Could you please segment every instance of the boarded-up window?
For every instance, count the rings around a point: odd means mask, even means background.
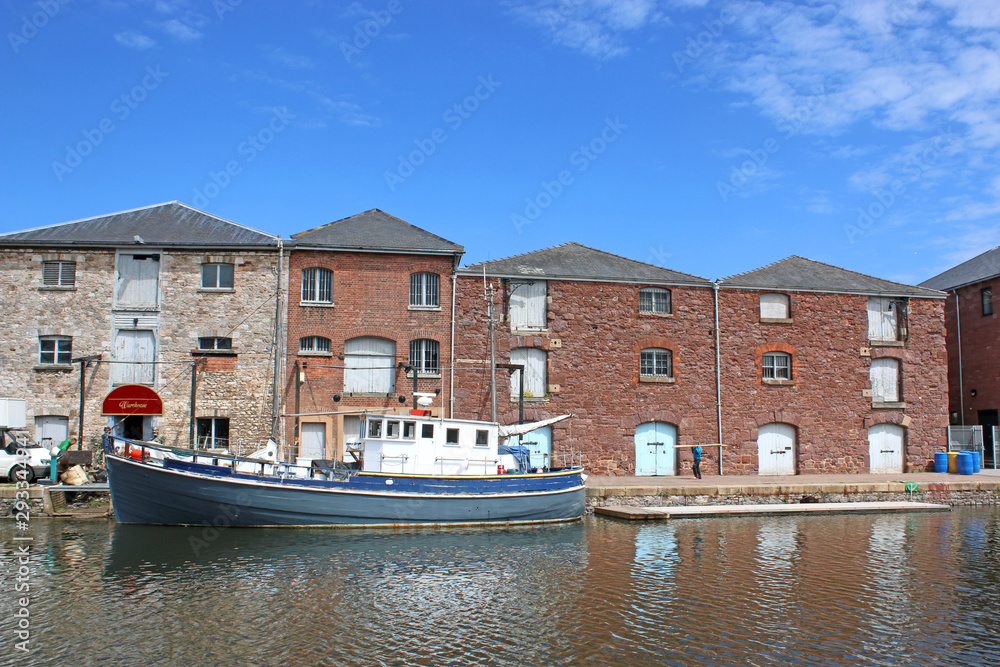
[[[760,294],[760,317],[763,319],[789,319],[789,298],[787,294],[769,293]]]
[[[113,385],[132,384],[153,384],[154,378],[155,340],[153,332],[144,330],[119,330],[116,336],[110,373]]]
[[[510,322],[512,330],[522,330],[545,329],[547,325],[546,318],[546,281],[536,280],[530,284],[522,283],[512,285],[509,303]]]
[[[369,393],[388,394],[394,391],[396,358],[395,341],[374,337],[360,337],[345,341],[345,359],[344,392],[349,393]]]
[[[872,402],[900,402],[900,360],[889,358],[879,358],[872,361],[870,372],[870,380],[872,391]]]
[[[155,308],[158,304],[158,282],[160,267],[160,255],[143,255],[121,254],[118,258],[117,283],[116,295],[118,307],[127,308]]]
[[[870,297],[867,304],[868,320],[868,339],[874,341],[895,341],[899,339],[898,305],[893,299],[882,297]]]
[[[510,352],[511,364],[524,364],[524,392],[526,397],[544,397],[547,391],[546,380],[546,352],[536,348],[515,348]],[[511,375],[511,399],[516,401],[519,397],[520,370],[515,370]]]

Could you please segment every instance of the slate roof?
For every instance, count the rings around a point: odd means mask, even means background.
[[[988,280],[995,277],[1000,276],[1000,245],[921,283],[922,287],[941,290],[948,290]]]
[[[458,254],[464,253],[464,247],[451,242],[377,209],[373,209],[309,230],[293,234],[288,245],[299,247],[314,247],[338,249],[353,249],[377,252],[381,251]]]
[[[712,285],[711,281],[700,277],[675,271],[591,248],[577,243],[571,242],[532,252],[470,265],[459,270],[461,274],[482,275],[484,268],[487,275],[500,276],[535,276],[553,279],[569,279],[601,281],[659,283],[668,284]]]
[[[720,288],[780,289],[794,291],[815,291],[856,294],[934,298],[945,298],[941,292],[886,280],[797,256],[791,256],[761,268],[718,280]]]
[[[278,237],[209,214],[179,202],[175,201],[147,207],[22,231],[0,234],[0,245],[36,246],[41,245],[82,244],[93,246],[106,246],[137,245],[136,236],[146,245],[211,247],[218,246],[276,246]]]

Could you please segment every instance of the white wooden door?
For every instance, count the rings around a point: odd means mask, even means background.
[[[112,363],[110,371],[113,385],[134,384],[141,384],[152,385],[154,381],[155,339],[153,331],[135,330],[120,330],[116,335],[115,345],[113,353],[113,361],[126,363]]]
[[[344,393],[369,393],[388,394],[394,391],[396,355],[395,341],[374,337],[360,337],[345,341],[345,360]]]
[[[759,475],[795,475],[795,430],[792,425],[780,423],[770,423],[760,427],[757,441],[758,445],[758,455]]]
[[[158,303],[158,283],[160,263],[159,255],[143,255],[123,254],[118,257],[118,281],[116,293],[118,306],[129,308],[155,308]]]
[[[897,474],[903,472],[903,445],[904,433],[902,427],[894,424],[878,424],[869,428],[869,439],[870,473],[875,474]]]
[[[659,422],[649,422],[638,425],[634,437],[636,456],[636,476],[666,475],[671,476],[676,475],[677,451],[674,446],[677,441],[676,427],[671,424]]]
[[[300,424],[300,436],[299,457],[317,459],[321,459],[325,458],[326,444],[326,427],[324,423],[305,422]]]
[[[870,297],[867,306],[869,331],[868,336],[869,340],[880,341],[893,341],[898,339],[898,329],[897,308],[892,299],[881,297]]]
[[[536,329],[545,329],[547,325],[546,310],[547,283],[543,280],[535,280],[533,284],[520,284],[513,287],[509,302],[509,311],[511,328],[515,330]]]

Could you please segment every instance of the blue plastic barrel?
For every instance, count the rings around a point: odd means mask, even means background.
[[[936,452],[934,455],[934,466],[935,472],[942,473],[948,473],[948,459],[947,452]]]
[[[974,466],[972,453],[967,451],[959,451],[957,459],[957,468],[958,474],[965,475],[969,475],[973,474]]]
[[[980,452],[971,452],[973,461],[973,472],[977,473],[981,472],[981,468],[982,462]]]

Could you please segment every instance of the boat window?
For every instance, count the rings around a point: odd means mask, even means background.
[[[459,429],[455,428],[447,428],[446,431],[446,444],[459,444]]]
[[[415,439],[415,435],[416,429],[415,430],[416,423],[412,421],[404,421],[403,424],[403,439]]]
[[[382,420],[374,420],[369,422],[368,437],[373,438],[381,438],[382,432]]]
[[[434,438],[434,424],[423,424],[422,427],[422,433],[421,438]]]
[[[476,429],[476,446],[484,446],[488,445],[488,430]]]
[[[399,438],[400,432],[400,421],[386,421],[386,438]]]

